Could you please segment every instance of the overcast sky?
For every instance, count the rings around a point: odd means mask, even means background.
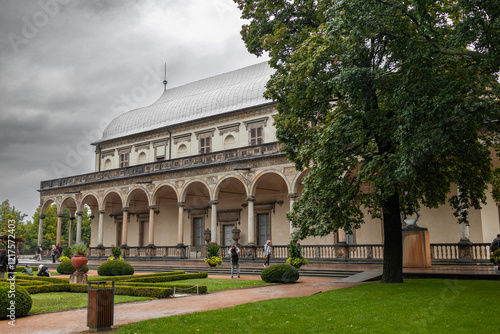
[[[40,181],[93,172],[95,147],[89,144],[100,138],[103,129],[113,118],[126,111],[151,104],[159,98],[163,90],[164,63],[167,63],[167,81],[170,88],[267,60],[248,54],[240,35],[241,24],[240,12],[231,0],[143,0],[139,1],[101,0],[39,0],[33,1],[1,0],[0,8],[0,202],[7,199],[30,220],[39,204]]]

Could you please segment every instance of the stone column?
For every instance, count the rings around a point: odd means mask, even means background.
[[[123,214],[123,218],[122,237],[122,243],[121,247],[124,248],[128,247],[127,246],[128,227],[128,213],[129,209],[128,207],[124,207],[122,208]]]
[[[458,262],[472,262],[472,243],[469,239],[469,226],[465,223],[460,223],[460,240],[458,243],[459,257]],[[457,191],[457,196],[460,196],[461,193],[459,185]],[[465,211],[467,209],[460,209]]]
[[[102,247],[103,245],[103,236],[104,218],[105,210],[98,210],[99,214],[98,231],[98,247]]]
[[[291,193],[286,196],[289,198],[290,204],[290,211],[292,211],[293,207],[295,201],[298,196],[297,193]],[[290,235],[292,235],[295,231],[296,229],[292,227],[292,225],[291,221],[289,222],[290,228]]]
[[[71,246],[73,243],[73,228],[75,217],[70,217],[68,236],[68,246]]]
[[[77,215],[77,224],[76,237],[76,241],[74,242],[78,243],[76,244],[81,243],[82,224],[82,219],[83,213],[82,211],[76,213]]]
[[[183,216],[185,203],[183,202],[178,202],[177,205],[179,209],[178,210],[178,243],[179,245],[183,245]]]
[[[61,233],[62,219],[63,215],[62,214],[58,214],[57,217],[57,222],[56,239],[56,245],[61,243]]]
[[[41,244],[42,244],[43,238],[43,225],[45,217],[45,215],[40,215],[39,218],[38,238],[37,242],[37,246]]]
[[[251,245],[255,245],[255,221],[254,204],[255,198],[254,196],[250,196],[246,199],[248,202],[248,244]]]
[[[210,201],[211,207],[211,241],[213,242],[217,242],[217,207],[218,201],[214,200],[215,201]]]
[[[149,211],[149,235],[148,239],[149,245],[147,246],[154,246],[154,225],[155,219],[154,221],[155,209],[156,209],[155,206],[150,206],[148,207]]]

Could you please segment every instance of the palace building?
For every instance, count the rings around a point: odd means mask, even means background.
[[[62,211],[68,208],[77,226],[70,226],[70,235],[76,227],[76,243],[80,241],[83,206],[89,206],[93,216],[91,231],[91,256],[110,256],[110,245],[121,245],[129,257],[197,257],[203,254],[203,247],[208,240],[229,246],[236,241],[244,248],[243,256],[260,257],[262,246],[269,238],[276,247],[276,257],[286,257],[286,246],[290,240],[291,227],[285,216],[302,190],[301,180],[307,171],[297,171],[280,150],[272,120],[276,114],[275,103],[263,97],[266,84],[273,71],[266,62],[166,90],[153,105],[129,111],[117,117],[108,125],[95,145],[95,171],[85,174],[42,181],[39,188],[41,203],[38,242],[42,241],[44,213],[48,206],[56,204],[58,215],[57,243],[61,240]],[[482,209],[470,212],[470,226],[459,226],[450,208],[446,206],[436,209],[422,209],[418,225],[429,229],[430,243],[439,245],[453,257],[459,258],[457,245],[460,240],[479,245],[478,251],[482,252],[485,244],[490,242],[500,229],[500,210],[488,191],[488,203]],[[360,229],[346,233],[340,230],[328,237],[303,239],[302,244],[307,257],[322,259],[332,259],[340,257],[381,259],[383,239],[382,221],[369,219]],[[339,250],[338,245],[350,245],[349,255]]]

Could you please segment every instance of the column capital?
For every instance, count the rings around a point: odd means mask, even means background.
[[[106,212],[106,210],[99,210],[99,212],[98,210],[99,214],[105,214]]]
[[[39,215],[39,219],[40,219],[44,220],[46,216],[44,215]]]
[[[122,212],[128,212],[129,211],[129,207],[123,207],[122,210]]]
[[[178,202],[176,205],[179,207],[185,207],[186,203],[185,205],[185,202]]]
[[[58,214],[56,216],[59,218],[61,218],[65,215],[61,214]]]
[[[148,209],[151,210],[156,210],[156,206],[152,205],[153,206],[148,206]]]
[[[81,216],[83,216],[83,211],[80,211],[76,212],[76,215]]]
[[[291,199],[297,199],[295,198],[299,197],[297,193],[291,193],[287,194],[287,197]]]
[[[218,200],[213,200],[208,203],[211,205],[217,205],[218,204]]]
[[[69,218],[71,221],[75,220],[75,217],[71,217]]]
[[[93,220],[91,219],[94,219],[94,215],[90,215],[89,218],[89,219]]]
[[[246,199],[246,201],[250,202],[254,202],[255,200],[255,196],[248,196]]]

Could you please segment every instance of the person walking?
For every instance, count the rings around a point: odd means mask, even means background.
[[[233,276],[234,268],[236,268],[238,278],[240,278],[240,274],[239,263],[238,264],[240,249],[235,245],[237,244],[233,244],[230,249],[229,256],[230,254],[231,262],[231,279],[233,279]]]
[[[7,257],[7,253],[6,249],[2,249],[0,253],[0,278],[5,278],[5,273],[7,270],[7,263],[8,259]]]
[[[58,254],[58,258],[62,256],[62,250],[63,250],[61,245],[59,244],[57,244],[56,249],[57,247]]]
[[[271,241],[269,240],[268,239],[264,247],[264,255],[266,259],[265,263],[262,265],[265,267],[269,267],[270,263],[271,251]]]
[[[41,262],[42,260],[42,253],[43,249],[42,248],[42,244],[39,244],[36,248],[35,250],[37,255],[37,261]]]
[[[55,245],[52,245],[51,256],[52,256],[53,262],[51,263],[56,263],[56,257],[58,253],[57,249]]]

